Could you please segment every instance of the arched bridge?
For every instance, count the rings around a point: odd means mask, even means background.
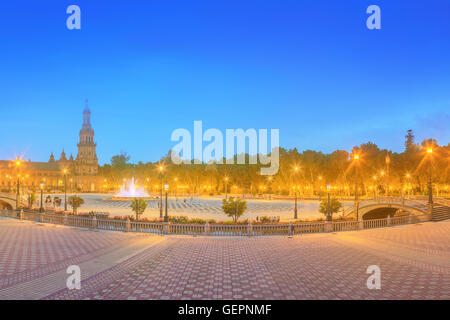
[[[363,200],[358,203],[358,217],[365,220],[367,219],[386,218],[388,215],[393,216],[399,212],[403,212],[416,215],[430,214],[430,210],[428,202],[425,198],[419,198],[389,197],[380,197],[376,199]],[[448,219],[450,218],[450,201],[445,199],[438,198],[434,200],[433,207],[431,211],[433,220],[438,221]],[[348,214],[347,216],[356,216],[356,205]]]
[[[8,193],[4,193],[0,192],[0,209],[5,209],[12,210],[16,209],[16,196],[13,194]]]

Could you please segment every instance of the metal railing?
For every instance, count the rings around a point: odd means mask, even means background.
[[[431,216],[427,214],[419,215],[407,215],[377,219],[354,221],[344,221],[278,224],[215,224],[191,224],[135,221],[111,219],[70,215],[48,213],[43,213],[21,210],[23,211],[2,210],[1,216],[24,220],[83,228],[111,231],[164,234],[187,235],[228,236],[265,236],[278,235],[289,236],[313,233],[348,231],[388,227],[413,223],[423,222],[431,220]]]

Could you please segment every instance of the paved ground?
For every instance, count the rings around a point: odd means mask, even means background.
[[[101,232],[0,218],[0,299],[224,299],[450,299],[450,221],[435,223],[431,222],[390,228],[328,234],[303,235],[290,239],[285,237],[243,238],[167,237],[130,234],[118,232]],[[66,268],[70,265],[79,265],[82,273],[81,290],[69,290],[65,288],[67,279]],[[381,270],[381,290],[369,290],[366,285],[367,279],[366,268],[371,265],[378,265]]]
[[[224,215],[222,208],[222,199],[214,198],[199,198],[179,197],[176,199],[172,197],[168,199],[169,216],[187,216],[193,218],[224,220],[231,220]],[[294,201],[280,200],[267,200],[247,199],[247,209],[243,218],[253,219],[263,216],[271,216],[280,217],[280,219],[293,219],[294,211]],[[102,212],[107,212],[111,215],[121,216],[133,214],[130,208],[131,201],[114,201],[110,200],[113,195],[97,194],[85,194],[81,195],[85,202],[79,212],[99,211]],[[300,219],[312,219],[323,218],[323,214],[318,213],[319,201],[313,200],[298,200],[298,214]],[[147,208],[142,217],[153,218],[158,218],[160,214],[158,200],[147,201]],[[343,201],[346,212],[353,208],[353,201]]]

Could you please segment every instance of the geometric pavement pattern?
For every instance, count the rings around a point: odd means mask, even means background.
[[[209,199],[183,197],[179,197],[175,199],[172,197],[168,199],[168,207],[169,211],[178,212],[198,212],[223,214],[222,208],[222,199],[215,198]],[[247,208],[246,212],[255,213],[264,213],[268,214],[272,213],[293,212],[294,205],[294,201],[284,200],[259,200],[251,201],[247,201]],[[85,204],[79,210],[86,211],[85,207],[93,210],[106,211],[120,208],[129,211],[130,207],[130,201],[113,201],[99,195],[84,195]],[[313,205],[314,209],[317,209],[318,201],[306,201],[298,200],[298,209],[302,210],[303,205],[306,210],[308,206]],[[159,209],[159,200],[147,200],[147,210],[154,211]],[[348,207],[352,207],[353,202],[347,201],[343,203]]]
[[[153,235],[147,237],[159,237],[163,240],[139,252],[110,267],[82,280],[81,290],[60,289],[41,299],[179,299],[183,300],[198,299],[431,299],[450,299],[450,220],[436,223],[430,222],[386,228],[323,234],[302,235],[291,238],[281,236],[252,238],[244,237],[223,238],[207,237],[175,236],[162,237]],[[35,224],[25,224],[12,220],[0,220],[0,246],[1,250],[0,281],[15,274],[27,271],[39,278],[39,269],[45,269],[47,265],[69,260],[76,256],[88,259],[103,254],[106,246],[111,250],[132,239],[126,233],[82,231],[74,228],[43,228]],[[370,275],[365,272],[369,265],[378,265],[381,270],[381,290],[369,290],[365,284]]]

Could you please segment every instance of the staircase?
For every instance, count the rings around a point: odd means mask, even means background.
[[[432,216],[432,220],[435,221],[440,221],[445,220],[450,218],[450,207],[438,204],[435,204],[433,207]]]

